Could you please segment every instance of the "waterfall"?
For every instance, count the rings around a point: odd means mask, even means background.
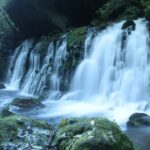
[[[143,112],[150,113],[150,106],[149,102],[150,96],[150,46],[149,33],[147,27],[147,22],[143,19],[139,19],[135,21],[136,27],[132,32],[130,26],[126,29],[122,29],[124,22],[117,23],[110,26],[104,30],[99,32],[94,29],[89,29],[85,41],[84,59],[81,62],[77,67],[71,81],[70,88],[67,94],[61,95],[61,83],[64,79],[61,73],[64,63],[68,58],[67,43],[67,39],[66,35],[55,41],[50,41],[47,49],[43,52],[41,52],[41,43],[33,44],[32,40],[28,40],[16,49],[14,55],[11,60],[8,76],[9,85],[26,93],[39,96],[46,93],[48,98],[42,103],[46,105],[41,111],[39,117],[53,117],[65,115],[77,116],[86,115],[99,115],[104,116],[110,119],[115,119],[119,124],[126,121],[131,114],[137,112]]]
[[[54,60],[54,68],[53,75],[51,77],[52,85],[51,89],[54,90],[59,91],[60,89],[59,85],[60,86],[59,70],[62,65],[62,60],[66,58],[67,53],[66,49],[67,45],[67,41],[65,39],[62,44],[61,43],[61,47],[59,41],[56,46],[57,47],[56,50],[57,48],[56,54]]]
[[[25,41],[22,45],[17,48],[13,57],[12,58],[10,65],[9,71],[8,75],[10,79],[11,78],[10,82],[10,86],[18,90],[19,90],[20,86],[21,83],[25,73],[25,71],[26,67],[25,69],[28,54],[30,49],[32,45],[32,42],[30,40],[26,40],[28,41]]]
[[[147,22],[142,19],[135,20],[136,28],[134,31],[122,30],[122,26],[124,22],[118,23],[111,26],[99,33],[93,38],[94,34],[90,31],[87,35],[85,42],[85,55],[84,59],[77,68],[74,76],[72,80],[71,87],[68,93],[61,97],[59,102],[50,101],[50,100],[44,101],[48,108],[43,112],[47,112],[42,117],[67,115],[76,116],[95,114],[100,114],[109,118],[110,119],[115,119],[119,124],[128,120],[129,115],[138,111],[142,112],[145,111],[149,112],[148,105],[149,107],[150,91],[150,61],[149,33],[147,27]],[[52,110],[47,110],[52,106],[53,106]]]
[[[7,81],[9,86],[10,87],[28,94],[40,96],[46,91],[50,91],[50,90],[54,91],[59,92],[60,76],[59,70],[62,64],[62,62],[65,58],[67,54],[66,47],[67,43],[65,35],[56,42],[56,47],[53,41],[50,41],[45,55],[40,54],[46,52],[41,52],[41,48],[42,44],[43,43],[39,42],[35,45],[34,46],[32,40],[28,40],[24,42],[16,49],[13,57],[12,57],[8,73]],[[42,58],[44,55],[44,59]]]
[[[124,31],[121,29],[123,22],[119,23],[107,28],[107,29],[100,33],[94,38],[92,42],[92,46],[90,46],[90,50],[91,54],[87,55],[87,48],[90,42],[91,34],[88,35],[85,44],[85,58],[78,67],[76,71],[72,82],[70,91],[75,94],[71,99],[80,99],[82,100],[89,99],[98,95],[104,97],[110,101],[114,101],[116,103],[123,103],[127,101],[133,102],[137,101],[148,100],[150,95],[148,91],[149,89],[150,68],[149,57],[149,34],[147,30],[146,23],[142,20],[136,20],[136,30],[129,34],[128,35],[128,31]],[[126,33],[126,40],[125,45],[126,46],[122,47],[123,37]],[[69,98],[65,99],[70,99],[70,95]]]

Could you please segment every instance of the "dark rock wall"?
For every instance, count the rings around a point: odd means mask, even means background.
[[[105,2],[105,0],[100,0],[102,1],[96,0],[45,0],[17,0],[13,0],[11,1],[10,1],[6,8],[7,11],[11,18],[22,32],[27,35],[30,36],[34,36],[46,34],[49,32],[60,31],[62,31],[64,28],[72,26],[75,27],[89,24],[89,23],[92,19],[94,17],[95,11],[99,6]]]

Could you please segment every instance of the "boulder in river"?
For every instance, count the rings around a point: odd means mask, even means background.
[[[65,149],[74,150],[134,150],[132,143],[131,143],[127,137],[119,128],[117,124],[106,119],[100,118],[93,118],[89,119],[83,118],[79,118],[81,119],[70,119],[62,120],[61,125],[60,123],[60,128],[56,134],[55,139],[56,146],[58,150],[67,150]]]
[[[8,150],[13,149],[11,150],[20,149],[29,149],[44,150],[48,149],[49,142],[53,134],[53,131],[51,127],[48,123],[34,120],[32,119],[20,116],[12,116],[8,117],[0,118],[0,149],[6,149]]]
[[[36,106],[41,105],[40,100],[36,98],[30,97],[18,97],[20,98],[16,98],[12,101],[11,105],[12,105],[22,108],[28,108]]]
[[[7,106],[3,108],[2,109],[0,113],[1,118],[2,117],[6,117],[11,116],[14,114],[9,110],[9,106]]]
[[[146,126],[150,126],[150,116],[144,113],[134,113],[134,114],[130,116],[128,123],[127,122],[128,127],[139,127]]]

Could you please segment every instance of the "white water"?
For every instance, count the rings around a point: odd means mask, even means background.
[[[30,41],[25,41],[22,45],[17,48],[10,64],[11,67],[9,68],[13,70],[12,74],[11,74],[9,69],[9,80],[11,77],[10,86],[11,88],[13,85],[14,89],[15,89],[19,90],[21,82],[22,79],[25,73],[25,65],[27,58],[28,53],[30,48],[31,48],[32,44],[32,42]],[[11,68],[14,67],[14,69]],[[14,66],[12,65],[15,64]]]
[[[44,59],[42,59],[41,52],[40,53],[42,43],[38,43],[34,47],[31,40],[28,40],[24,42],[21,46],[16,49],[13,57],[12,57],[8,73],[7,82],[10,89],[20,90],[21,92],[25,94],[38,95],[38,96],[43,94],[45,90],[51,90],[56,92],[54,93],[59,93],[60,79],[59,70],[62,64],[62,62],[65,58],[67,54],[66,49],[66,45],[67,41],[65,36],[64,36],[59,40],[58,40],[56,44],[56,48],[54,48],[54,43],[50,42],[47,52]]]
[[[62,59],[63,61],[66,57],[67,53],[66,48],[67,50],[67,43],[66,38],[61,45],[60,47],[59,41],[56,46],[57,47],[56,50],[57,48],[56,54],[54,60],[54,70],[52,76],[51,75],[51,80],[52,84],[51,89],[55,91],[59,91],[60,89],[60,83],[59,70],[62,65]]]
[[[44,102],[46,104],[47,108],[41,113],[40,117],[53,117],[67,115],[72,116],[99,115],[107,117],[112,120],[114,120],[121,125],[125,123],[128,119],[128,118],[132,113],[145,111],[145,112],[149,113],[149,109],[148,107],[150,96],[149,92],[150,88],[150,71],[149,54],[150,50],[149,45],[149,35],[146,26],[146,22],[141,19],[136,21],[136,30],[131,32],[130,34],[126,31],[127,38],[126,43],[124,48],[122,48],[122,38],[123,32],[121,29],[123,22],[113,25],[97,35],[92,41],[91,38],[91,32],[87,37],[85,44],[85,58],[78,67],[74,76],[71,86],[70,91],[59,100],[61,101],[52,101],[48,100]],[[88,47],[91,50],[87,50]]]
[[[65,60],[67,55],[67,41],[65,37],[56,42],[56,47],[52,41],[47,50],[47,54],[42,62],[39,51],[40,49],[40,42],[30,50],[32,46],[32,41],[26,41],[18,48],[16,50],[11,62],[8,78],[10,79],[10,86],[26,93],[35,95],[42,94],[47,87],[49,91],[49,98],[42,103],[45,104],[45,108],[39,111],[38,117],[44,118],[65,116],[103,116],[116,121],[119,125],[124,125],[130,115],[136,112],[145,112],[150,114],[150,103],[149,105],[150,95],[150,46],[149,33],[146,26],[146,21],[140,19],[136,21],[136,30],[131,32],[130,34],[126,31],[121,30],[123,22],[115,24],[100,32],[95,37],[95,31],[89,30],[85,43],[85,50],[84,59],[77,68],[71,83],[69,92],[61,97],[59,101],[55,101],[60,92],[60,83],[62,79],[59,71],[63,64],[63,60]],[[27,61],[29,68],[25,70]],[[123,42],[123,35],[127,37]]]

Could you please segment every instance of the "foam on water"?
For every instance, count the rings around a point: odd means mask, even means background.
[[[102,32],[100,32],[93,40],[90,32],[87,36],[85,44],[85,58],[78,67],[73,78],[69,92],[62,97],[59,101],[51,101],[50,99],[45,101],[46,107],[40,115],[40,116],[45,117],[52,117],[68,115],[80,117],[81,116],[98,115],[103,116],[115,121],[121,125],[122,125],[127,121],[129,116],[133,113],[137,112],[145,112],[149,113],[149,109],[150,85],[150,61],[149,34],[147,28],[147,23],[143,19],[135,20],[136,26],[135,31],[129,32],[127,28],[126,32],[121,29],[123,22],[112,25]]]

